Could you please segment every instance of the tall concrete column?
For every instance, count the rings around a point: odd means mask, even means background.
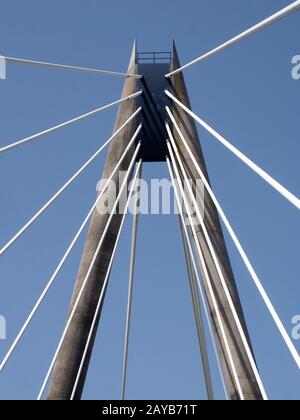
[[[197,225],[197,239],[203,252],[208,270],[218,302],[225,330],[245,399],[252,400],[261,400],[262,397],[252,369],[245,351],[230,308],[203,233],[201,226]],[[208,193],[205,191],[205,199],[204,220],[222,269],[223,273],[241,322],[250,343],[249,336],[238,292],[228,254],[217,210]],[[173,114],[196,159],[207,179],[209,179],[205,162],[194,120],[189,117],[182,109],[172,104],[173,108]],[[223,364],[231,399],[235,400],[239,399],[239,395],[233,376],[228,359],[220,329],[212,302],[209,296],[208,288],[202,271],[202,275],[212,317],[217,335],[218,344]],[[178,99],[189,108],[191,107],[183,75],[180,73],[172,77],[171,88]],[[199,179],[198,173],[175,129],[173,129],[173,134],[182,158],[189,173],[190,179],[194,180]],[[173,48],[173,70],[180,67],[177,51],[174,43]]]
[[[122,214],[115,214],[90,276],[83,295],[76,311],[56,362],[51,380],[47,400],[70,400],[73,388],[86,344],[98,301],[103,287],[103,283],[106,276],[111,256],[120,227]],[[96,209],[93,215],[82,257],[78,275],[69,310],[69,316],[80,290],[108,220],[109,214],[101,215]],[[108,179],[113,171],[138,126],[136,121],[132,121],[110,144],[102,179]],[[135,112],[137,108],[135,100],[121,104],[117,115],[114,132]],[[88,352],[75,397],[80,400],[94,343],[97,327]],[[134,145],[127,155],[113,179],[118,190],[119,186],[119,172],[127,171],[135,149]],[[122,97],[127,96],[136,92],[136,79],[128,78],[125,82]],[[134,45],[127,73],[136,74],[136,46]],[[100,202],[98,207],[106,204]]]

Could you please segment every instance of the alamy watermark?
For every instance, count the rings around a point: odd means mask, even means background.
[[[292,70],[292,78],[295,80],[299,80],[300,78],[300,55],[295,55],[292,59],[292,63],[293,67]]]
[[[0,315],[0,340],[5,340],[6,338],[6,320],[4,316]]]
[[[300,315],[295,315],[292,319],[292,325],[294,326],[292,330],[292,338],[295,340],[300,340]]]
[[[5,57],[4,57],[0,55],[0,80],[5,80],[6,78],[6,61]]]
[[[138,179],[133,188],[133,193],[129,203],[128,212],[132,214],[137,213],[145,215],[160,215],[180,214],[173,191],[173,183],[168,179],[163,178],[161,179],[151,179],[149,183],[143,179]],[[199,209],[202,218],[204,214],[204,185],[201,179],[195,180],[185,180],[182,185],[184,190],[185,200],[183,194],[179,193],[182,209],[188,207],[190,211],[191,223],[185,214],[186,224],[199,224],[197,213]],[[109,182],[107,187],[97,205],[97,212],[102,215],[109,214],[113,212],[118,195],[126,176],[126,172],[120,172],[117,183],[113,180]],[[129,193],[132,187],[132,181],[130,181],[124,189],[120,197],[117,207],[114,212],[120,214],[124,214]],[[109,181],[103,178],[97,185],[97,192],[99,193]],[[175,190],[180,191],[178,183]],[[192,190],[194,199],[189,195]]]

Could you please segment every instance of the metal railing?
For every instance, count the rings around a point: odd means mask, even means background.
[[[159,51],[157,52],[141,52],[137,53],[137,63],[154,63],[152,64],[161,63],[171,63],[172,59],[172,52],[168,51]]]

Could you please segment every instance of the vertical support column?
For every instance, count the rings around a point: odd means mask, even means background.
[[[79,304],[56,362],[51,380],[47,400],[70,400],[73,388],[86,344],[88,336],[108,268],[111,255],[120,227],[122,215],[117,212],[113,218],[95,263],[84,293]],[[81,261],[76,283],[71,302],[68,316],[69,316],[80,290],[93,258],[110,214],[101,214],[98,209],[105,208],[105,202],[100,202],[98,207],[93,214]],[[137,127],[136,121],[132,121],[110,144],[102,179],[108,179],[113,171],[134,133]],[[135,100],[128,102],[122,103],[119,108],[115,123],[114,132],[137,110]],[[74,400],[80,399],[83,389],[93,347],[97,328],[95,328],[95,334],[91,342],[78,386]],[[124,160],[113,179],[118,193],[119,189],[119,178],[120,172],[126,172],[134,154],[134,145]],[[127,78],[125,82],[122,97],[127,96],[136,92],[136,78]],[[136,45],[134,45],[127,73],[136,74],[137,69],[136,60]],[[107,200],[107,194],[104,194],[104,200]],[[110,191],[115,196],[115,192]],[[99,322],[98,318],[97,327]]]
[[[197,226],[197,239],[205,257],[206,263],[218,301],[219,306],[226,333],[245,399],[248,400],[261,400],[262,398],[260,391],[241,340],[232,314],[229,306],[210,252],[205,239],[201,226]],[[204,200],[205,198],[204,220],[222,269],[227,284],[240,319],[250,343],[248,332],[232,269],[229,258],[217,210],[208,193],[205,191]],[[207,179],[209,179],[208,174],[195,123],[185,112],[175,105],[173,106],[173,114],[196,159]],[[237,400],[239,397],[230,367],[214,309],[208,291],[207,284],[204,283],[214,325],[217,335],[219,348],[223,363],[229,391],[232,400]],[[172,76],[171,87],[175,96],[190,109],[190,103],[184,79],[182,72]],[[195,181],[200,178],[197,171],[178,135],[174,128],[173,134],[182,158],[191,179]],[[173,48],[173,70],[180,67],[179,59],[176,48],[174,43]]]

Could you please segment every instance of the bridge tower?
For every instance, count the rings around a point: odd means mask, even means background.
[[[142,74],[142,79],[126,78],[123,90],[123,97],[133,94],[142,89],[143,95],[129,102],[121,103],[117,114],[114,132],[142,105],[143,110],[136,119],[130,122],[111,142],[102,177],[108,179],[141,122],[143,127],[139,138],[141,145],[137,159],[146,162],[164,162],[169,153],[166,139],[169,137],[165,123],[169,124],[184,167],[190,179],[196,182],[199,176],[194,163],[186,149],[166,110],[167,105],[170,109],[173,117],[202,171],[208,179],[208,173],[198,135],[194,121],[177,105],[170,102],[164,92],[167,88],[185,105],[190,108],[188,93],[182,73],[178,73],[168,79],[164,76],[169,72],[180,67],[179,59],[174,43],[172,52],[139,53],[134,45],[128,69],[128,74]],[[110,258],[116,243],[122,220],[122,216],[116,212],[109,226],[84,292],[77,307],[55,364],[47,399],[52,400],[70,400],[76,379],[78,383],[74,399],[80,399],[83,389],[99,321],[101,310],[97,319],[92,338],[89,343],[84,365],[78,381],[78,372],[88,341],[89,332],[92,325],[100,295],[105,292],[105,279],[108,275]],[[226,295],[221,285],[220,276],[199,219],[196,225],[196,234],[193,238],[194,244],[201,248],[210,280],[215,294],[224,330],[222,335],[220,320],[217,315],[203,268],[200,264],[204,288],[225,377],[229,398],[235,400],[240,399],[240,394],[236,384],[235,375],[237,375],[245,399],[254,400],[263,399],[251,364]],[[233,302],[250,348],[251,346],[243,311],[228,254],[217,210],[206,189],[204,195],[204,222],[214,248]],[[69,317],[73,308],[109,218],[108,214],[101,215],[96,209],[91,221],[69,310]],[[135,147],[131,147],[112,179],[118,186],[119,172],[131,172],[130,163],[134,155]],[[236,372],[231,371],[233,361]],[[182,170],[179,177],[184,181]],[[228,345],[232,359],[228,355]],[[106,203],[100,201],[100,206]]]

